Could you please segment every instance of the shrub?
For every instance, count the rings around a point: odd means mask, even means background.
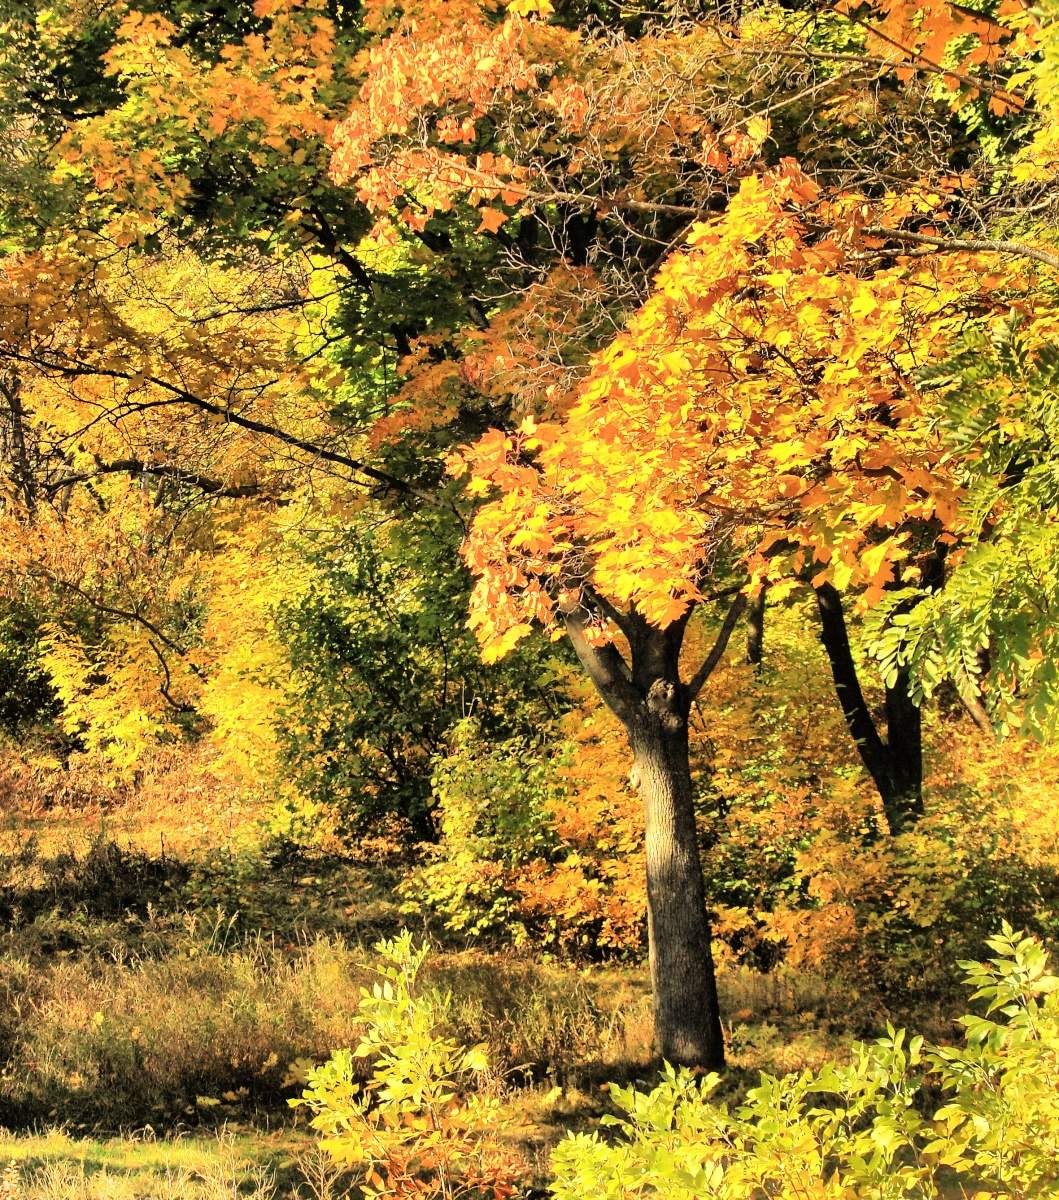
[[[100,833],[80,854],[66,848],[47,858],[42,856],[32,837],[11,854],[0,853],[0,916],[8,923],[28,922],[44,913],[78,914],[90,919],[121,918],[131,913],[142,916],[158,904],[172,904],[174,896],[188,878],[188,869],[180,859],[152,856],[132,847],[123,847]]]
[[[765,1075],[735,1110],[710,1098],[721,1079],[715,1074],[701,1078],[667,1066],[661,1083],[649,1093],[625,1087],[610,1090],[621,1115],[604,1118],[620,1135],[608,1140],[597,1134],[570,1134],[553,1153],[553,1200],[663,1196],[670,1200],[746,1200],[758,1197],[816,1197],[929,1200],[939,1196],[973,1195],[977,1198],[1059,1196],[1059,977],[1048,975],[1046,955],[1039,942],[1005,928],[988,943],[996,956],[989,964],[962,963],[976,999],[988,1001],[985,1015],[963,1017],[964,1045],[933,1049],[893,1028],[875,1044],[855,1046],[851,1063],[779,1077]]]
[[[519,918],[517,898],[512,885],[511,868],[546,854],[552,839],[545,814],[548,797],[556,789],[550,766],[541,749],[520,738],[487,745],[475,720],[460,721],[450,734],[447,754],[436,758],[430,784],[440,818],[442,843],[431,849],[426,863],[408,876],[401,886],[407,912],[432,911],[449,931],[476,939],[483,936],[525,942],[527,934]]]
[[[798,858],[796,874],[808,896],[800,907],[779,905],[766,918],[771,931],[786,943],[786,961],[793,966],[838,975],[867,1002],[881,1003],[892,1016],[921,1026],[959,1012],[958,974],[953,965],[975,953],[1002,918],[1047,940],[1056,937],[1059,896],[1059,838],[1054,817],[1054,796],[1059,777],[1055,754],[1008,746],[987,752],[979,749],[975,761],[964,766],[965,781],[933,789],[926,815],[901,837],[877,839],[866,844],[857,827],[858,804],[834,794],[821,804],[821,827]]]
[[[415,535],[372,521],[355,522],[338,536],[319,532],[303,539],[308,579],[298,596],[279,607],[277,623],[292,681],[277,720],[284,772],[301,798],[319,806],[302,831],[311,836],[314,823],[327,822],[326,809],[337,814],[336,831],[355,841],[382,817],[399,816],[406,840],[435,841],[436,835],[430,779],[431,762],[453,724],[474,711],[492,741],[527,735],[549,720],[558,697],[551,681],[542,686],[538,681],[559,652],[543,640],[525,644],[505,662],[485,669],[472,633],[463,624],[468,579],[455,565],[455,548],[463,534],[457,523],[437,512],[415,518]]]
[[[474,720],[460,722],[452,729],[446,754],[435,759],[432,783],[443,838],[401,885],[406,912],[434,915],[446,931],[462,937],[537,946],[569,956],[596,958],[613,953],[639,953],[643,945],[646,909],[640,804],[626,784],[626,755],[618,722],[596,713],[594,701],[585,701],[553,728],[551,740],[516,738],[490,742]]]
[[[311,1072],[302,1098],[290,1102],[312,1111],[312,1126],[325,1135],[322,1144],[339,1162],[362,1170],[364,1197],[427,1197],[501,1200],[512,1195],[518,1171],[497,1137],[502,1108],[486,1086],[490,1065],[482,1045],[465,1049],[439,1030],[449,1004],[448,995],[421,991],[416,987],[426,950],[415,950],[407,931],[394,940],[381,942],[375,947],[382,958],[377,982],[361,991],[359,1010],[365,1027],[357,1048],[337,1051],[328,1062]],[[372,1077],[364,1084],[358,1082],[355,1059],[373,1059]]]

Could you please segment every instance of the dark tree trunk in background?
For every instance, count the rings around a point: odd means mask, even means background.
[[[747,613],[747,662],[752,665],[758,666],[762,663],[765,620],[766,589],[763,585],[758,593],[749,602]]]
[[[861,758],[880,795],[890,833],[896,836],[916,821],[923,811],[922,786],[922,744],[920,711],[910,698],[908,672],[902,671],[893,687],[886,688],[885,710],[887,721],[887,739],[881,736],[863,694],[850,645],[840,595],[832,585],[824,584],[816,589],[823,645],[827,654],[840,706]]]
[[[621,613],[599,599],[600,608],[625,632],[630,649],[628,662],[614,645],[592,646],[585,635],[587,613],[582,609],[564,614],[577,655],[608,706],[623,722],[633,753],[632,779],[644,803],[650,966],[654,1000],[656,1049],[667,1061],[718,1070],[724,1066],[724,1049],[697,833],[688,744],[690,706],[722,656],[746,601],[736,595],[708,657],[687,684],[680,679],[679,659],[688,617],[664,630],[655,629],[636,613]]]
[[[0,394],[7,402],[8,410],[6,414],[9,424],[8,431],[10,444],[8,448],[13,468],[14,482],[24,501],[28,512],[32,515],[36,507],[36,488],[34,476],[30,463],[25,433],[25,415],[21,398],[21,382],[14,373],[4,373],[0,378]]]
[[[888,811],[888,820],[894,833],[912,824],[923,815],[922,781],[923,777],[922,735],[921,709],[911,700],[909,672],[903,669],[892,687],[887,687],[885,693],[885,711],[887,726],[886,746],[891,780],[893,817]]]

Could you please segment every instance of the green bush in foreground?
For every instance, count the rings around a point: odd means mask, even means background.
[[[766,1074],[735,1109],[709,1099],[720,1080],[666,1067],[662,1082],[650,1092],[614,1087],[610,1092],[622,1115],[604,1119],[619,1135],[571,1134],[553,1152],[553,1200],[611,1200],[662,1195],[669,1200],[815,1199],[972,1197],[976,1199],[1059,1197],[1059,978],[1048,974],[1047,956],[1039,942],[1005,927],[989,944],[996,956],[989,964],[961,963],[976,1000],[987,1000],[986,1016],[963,1016],[964,1046],[935,1048],[892,1028],[877,1043],[855,1046],[851,1064],[777,1078]]]
[[[377,944],[379,981],[361,991],[360,1012],[364,1022],[361,1041],[354,1051],[342,1050],[309,1074],[307,1089],[291,1105],[310,1109],[312,1126],[324,1135],[321,1145],[342,1165],[360,1169],[363,1175],[362,1194],[365,1200],[393,1197],[420,1200],[505,1200],[514,1194],[519,1166],[498,1137],[504,1110],[488,1086],[491,1068],[484,1044],[465,1049],[441,1030],[451,996],[420,989],[418,979],[427,951],[414,948],[407,930],[398,938]],[[371,1078],[365,1083],[357,1076],[356,1057],[374,1061]]]

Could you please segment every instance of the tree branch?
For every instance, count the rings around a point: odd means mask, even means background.
[[[100,463],[92,470],[66,476],[44,485],[43,490],[49,494],[80,483],[86,483],[102,475],[126,474],[133,478],[152,475],[163,476],[194,487],[208,495],[226,498],[246,498],[259,495],[265,490],[259,483],[227,484],[195,472],[170,465],[152,465],[133,458],[106,463]]]
[[[692,702],[699,693],[723,656],[733,631],[747,603],[746,597],[741,591],[733,600],[718,633],[713,646],[706,658],[687,686],[688,702]]]
[[[33,356],[8,352],[8,357],[46,371],[52,371],[68,377],[102,377],[150,384],[174,397],[169,401],[127,405],[128,413],[169,404],[185,404],[216,416],[225,422],[250,431],[259,433],[304,452],[317,459],[344,467],[391,491],[413,496],[434,507],[442,507],[443,503],[437,494],[340,452],[333,451],[273,425],[243,415],[226,406],[209,401],[157,376],[136,374],[77,362],[57,362],[38,359]]]
[[[316,223],[315,231],[319,236],[322,248],[344,267],[349,275],[366,295],[372,296],[375,292],[375,283],[368,271],[352,252],[341,244],[335,231],[325,215],[317,205],[313,205],[308,209]],[[388,328],[394,338],[397,352],[400,357],[408,357],[412,352],[412,347],[407,335],[397,324],[391,324]]]
[[[586,635],[586,623],[582,609],[576,608],[562,614],[572,645],[579,660],[606,704],[627,727],[632,723],[641,700],[633,684],[629,666],[616,647],[609,643],[601,646],[592,646]]]
[[[633,632],[633,625],[630,614],[623,613],[603,595],[588,585],[583,583],[582,588],[587,596],[613,624],[617,626],[626,637],[631,639]]]
[[[171,695],[171,686],[172,682],[171,673],[167,661],[159,648],[153,640],[149,640],[149,646],[158,659],[164,674],[164,682],[159,685],[159,692],[169,705],[178,712],[188,714],[195,712],[195,707],[185,702],[178,701]]]
[[[941,250],[1000,253],[1029,258],[1047,265],[1059,268],[1059,255],[1019,242],[1002,239],[976,239],[935,236],[879,226],[866,226],[860,232],[869,236],[889,237],[895,240],[936,247]],[[701,218],[710,211],[709,204],[690,205],[636,200],[619,197],[594,196],[589,193],[580,193],[557,190],[541,192],[511,184],[510,190],[526,201],[575,203],[601,209],[610,209],[693,218]]]
[[[941,250],[980,252],[1006,254],[1031,259],[1059,269],[1059,254],[1054,253],[1018,242],[1001,239],[946,237],[878,226],[867,226],[860,230],[862,234],[873,237],[885,237],[893,240],[935,247]]]
[[[136,610],[117,608],[96,599],[79,586],[68,580],[52,577],[52,582],[66,589],[79,597],[98,611],[121,619],[133,621],[141,625],[156,639],[179,656],[187,660],[188,651],[182,646],[163,632],[156,624]],[[200,679],[206,678],[201,669],[193,661],[188,661],[188,668]]]
[[[310,205],[309,210],[315,221],[322,248],[344,267],[349,275],[366,292],[370,294],[375,290],[373,280],[363,265],[349,250],[342,246],[328,219],[317,205]]]

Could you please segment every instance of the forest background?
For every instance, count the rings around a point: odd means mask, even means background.
[[[996,953],[1029,1011],[1058,929],[1059,296],[1059,12],[1053,3],[621,4],[593,0],[5,2],[0,23],[0,708],[3,800],[0,1121],[18,1132],[58,1125],[94,1134],[229,1125],[220,1167],[198,1143],[123,1167],[129,1145],[10,1139],[10,1194],[165,1195],[292,1185],[324,1194],[496,1196],[545,1185],[555,1138],[623,1105],[599,1083],[653,1079],[658,1060],[716,1072],[723,1095],[744,1096],[750,1075],[861,1062],[850,1040],[907,1023],[946,1046],[958,1038],[968,962]],[[591,1162],[599,1195],[678,1194],[674,1180],[629,1182],[591,1139],[555,1156],[554,1195],[595,1194],[578,1174]],[[1054,1169],[1028,1166],[1008,1109],[983,1120],[1016,1166],[967,1166],[982,1195],[1055,1185]],[[858,1108],[850,1120],[888,1178],[913,1161],[916,1130]],[[684,1115],[714,1110],[677,1072],[650,1095]],[[307,1083],[306,1104],[336,1159],[301,1157],[305,1114],[284,1112]],[[929,1152],[952,1172],[986,1151],[946,1144]],[[821,1180],[839,1151],[807,1116]],[[1055,1144],[1038,1104],[1020,1138]],[[886,1194],[933,1194],[914,1172]],[[977,1063],[994,1083],[1014,1067]]]

